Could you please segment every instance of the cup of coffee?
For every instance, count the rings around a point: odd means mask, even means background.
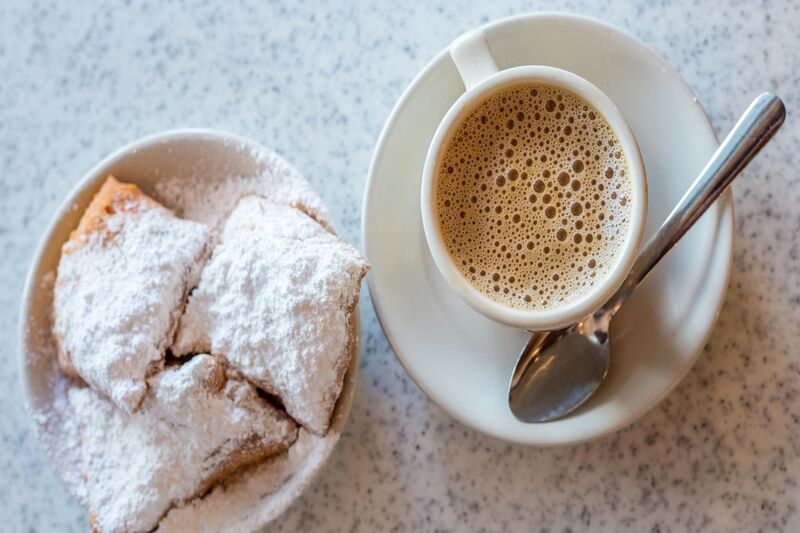
[[[421,205],[424,230],[433,259],[446,280],[470,306],[489,318],[508,325],[533,331],[554,329],[574,324],[597,310],[619,288],[634,262],[645,226],[647,203],[646,176],[638,145],[620,111],[600,89],[574,73],[547,66],[521,66],[498,71],[481,30],[466,33],[451,45],[450,54],[467,90],[446,113],[433,138],[424,164]]]

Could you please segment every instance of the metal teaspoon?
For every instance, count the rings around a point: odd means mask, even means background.
[[[607,374],[611,353],[609,330],[611,319],[658,262],[689,229],[769,140],[783,123],[785,116],[784,104],[776,95],[766,92],[757,97],[747,109],[654,236],[644,247],[619,290],[597,312],[578,323],[564,329],[535,333],[522,351],[515,366],[509,385],[509,403],[512,413],[523,422],[545,422],[559,418],[569,413],[585,402],[597,389]]]

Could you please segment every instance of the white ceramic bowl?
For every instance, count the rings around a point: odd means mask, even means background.
[[[271,151],[251,140],[226,132],[197,129],[181,129],[151,135],[123,147],[101,161],[83,177],[64,201],[42,238],[27,277],[21,312],[20,349],[20,366],[26,404],[42,446],[72,495],[80,494],[80,479],[74,454],[62,448],[64,440],[58,437],[64,429],[59,406],[60,397],[65,391],[58,384],[59,372],[54,362],[50,319],[52,304],[52,276],[59,261],[61,248],[96,192],[110,173],[122,181],[134,183],[145,192],[158,198],[155,185],[166,178],[184,180],[189,188],[201,182],[221,182],[229,177],[258,175],[266,169],[281,180],[291,180],[302,185],[321,207],[321,201],[296,169]],[[281,483],[270,488],[268,494],[250,502],[234,499],[228,504],[230,511],[219,528],[238,531],[259,529],[285,511],[310,483],[328,458],[337,441],[350,411],[357,377],[359,350],[359,329],[357,319],[353,326],[354,343],[351,361],[329,430],[325,437],[309,439],[305,455],[291,465],[276,463],[275,468],[281,468]],[[167,205],[180,212],[182,206]]]

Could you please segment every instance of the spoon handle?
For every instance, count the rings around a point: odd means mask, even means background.
[[[766,92],[758,96],[746,110],[660,228],[658,232],[644,247],[622,286],[603,308],[604,312],[615,312],[658,262],[689,229],[778,130],[785,118],[785,108],[783,102],[772,93]]]

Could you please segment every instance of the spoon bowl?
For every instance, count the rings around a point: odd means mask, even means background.
[[[523,353],[530,359],[530,365],[517,365],[509,392],[509,404],[514,415],[522,421],[534,422],[555,417],[566,410],[572,411],[586,401],[598,388],[607,374],[611,355],[611,348],[608,336],[586,335],[580,332],[578,326],[549,333],[539,333],[532,336]],[[536,386],[544,372],[554,385],[548,387]]]

